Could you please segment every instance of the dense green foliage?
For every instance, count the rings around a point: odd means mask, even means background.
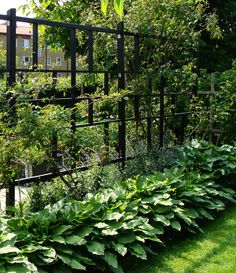
[[[203,32],[201,36],[199,58],[200,56],[200,68],[207,68],[208,72],[214,72],[218,71],[222,72],[222,71],[230,69],[232,62],[232,60],[236,59],[236,45],[235,41],[236,37],[236,4],[234,0],[224,0],[226,1],[214,0],[215,1],[210,0],[209,3],[208,13],[215,13],[218,19],[219,26],[221,30],[222,34],[222,39],[218,40],[213,37],[206,32]]]
[[[206,91],[209,93],[204,95],[200,94],[198,98],[192,106],[200,112],[192,117],[195,129],[196,134],[217,143],[223,144],[226,143],[230,144],[234,144],[236,139],[236,132],[235,128],[234,123],[236,112],[235,98],[236,70],[236,62],[233,60],[231,68],[222,72],[216,72],[213,74],[208,74],[206,70],[201,70],[201,74],[199,78],[199,91]],[[218,129],[218,131],[211,133],[209,128]],[[210,131],[207,131],[204,132],[203,128]]]
[[[25,217],[1,218],[1,257],[0,262],[3,272],[8,272],[16,268],[22,272],[57,272],[63,265],[63,272],[71,272],[75,270],[84,270],[89,267],[101,270],[108,268],[115,272],[122,272],[118,257],[130,254],[142,259],[147,259],[147,252],[151,252],[150,241],[159,244],[163,244],[161,237],[167,229],[195,231],[201,230],[198,224],[198,219],[214,219],[215,213],[225,207],[224,201],[234,201],[234,191],[214,181],[218,177],[218,172],[209,174],[191,171],[189,167],[166,169],[164,173],[157,172],[149,176],[139,176],[114,185],[112,188],[104,188],[93,194],[87,194],[82,201],[64,199],[53,205],[48,206],[36,213],[30,213]],[[191,158],[195,152],[198,157],[198,152],[194,150],[197,145],[204,150],[215,150],[203,160],[207,161],[212,155],[212,162],[216,156],[221,157],[222,150],[227,154],[227,149],[218,150],[212,146],[207,148],[205,143],[195,143],[183,151],[183,155]],[[228,165],[235,163],[236,155],[235,149],[229,148],[234,155],[225,159]]]
[[[236,220],[235,216],[236,212],[236,206],[232,206],[220,214],[215,221],[204,225],[204,233],[195,235],[185,236],[180,240],[176,240],[168,243],[166,248],[159,251],[158,255],[151,255],[147,261],[134,260],[128,262],[124,269],[125,273],[140,273],[144,272],[153,273],[165,273],[169,272],[176,273],[188,272],[195,273],[206,273],[204,272],[213,273],[235,273],[236,261],[234,258],[236,254],[236,239],[235,235],[236,231]]]

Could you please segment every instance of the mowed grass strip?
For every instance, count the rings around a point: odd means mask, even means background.
[[[157,255],[149,256],[147,261],[133,261],[125,266],[124,271],[126,273],[236,273],[236,206],[232,207],[228,208],[217,217],[218,218],[203,227],[204,233],[191,236],[182,240],[167,245],[167,248],[159,250]]]

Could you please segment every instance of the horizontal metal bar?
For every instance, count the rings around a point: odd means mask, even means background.
[[[32,23],[43,25],[51,26],[68,28],[72,28],[77,29],[81,31],[87,31],[100,32],[112,34],[118,34],[121,32],[115,29],[97,27],[85,25],[83,25],[72,23],[68,23],[55,21],[51,21],[43,19],[35,18],[29,18],[17,16],[15,21],[29,23],[34,24]],[[124,34],[128,36],[137,36],[137,33],[127,32],[127,30]]]
[[[19,179],[15,180],[16,185],[23,185],[32,183],[36,182],[40,182],[47,181],[60,176],[64,176],[77,171],[85,171],[90,169],[94,166],[92,165],[88,165],[86,166],[82,166],[72,169],[68,170],[64,170],[60,171],[60,175],[57,173],[52,173],[52,172],[40,175],[24,178]],[[117,158],[109,161],[106,165],[114,164],[117,163],[122,162],[122,158]],[[133,157],[127,157],[126,160],[131,160],[136,159]]]
[[[0,20],[9,20],[9,16],[7,15],[0,14]]]
[[[69,70],[49,69],[51,70],[43,69],[37,69],[39,70],[29,69],[18,68],[17,67],[16,72],[36,73],[34,72],[41,73],[69,73],[69,75],[72,71],[73,70]],[[90,70],[88,70],[76,70],[76,73],[85,73],[92,74],[90,73],[97,74],[102,74],[106,73],[111,74],[119,74],[119,72],[117,71],[98,70],[88,71]],[[123,73],[128,74],[133,74],[136,72],[130,71],[126,71]]]

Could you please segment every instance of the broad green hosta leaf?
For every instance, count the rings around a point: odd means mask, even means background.
[[[41,259],[41,260],[47,264],[50,264],[54,262],[57,258],[56,252],[54,248],[51,247],[49,248],[44,247],[46,248],[41,250],[40,251],[38,255]]]
[[[137,228],[137,230],[141,231],[145,234],[150,236],[154,235],[159,234],[160,230],[159,229],[154,227],[150,224],[146,222],[144,223]]]
[[[72,229],[73,226],[71,225],[62,225],[60,226],[59,226],[53,229],[53,233],[54,237],[56,235],[61,235],[65,233],[67,231],[71,229]]]
[[[96,227],[100,229],[103,229],[109,227],[109,225],[104,222],[99,222],[95,224],[94,227]]]
[[[7,273],[33,273],[33,272],[37,273],[37,271],[29,271],[29,269],[23,265],[19,264],[20,265],[10,265],[6,266],[6,267],[5,271],[2,271],[2,272]],[[1,273],[1,270],[0,271]]]
[[[105,247],[105,245],[99,242],[93,241],[91,241],[87,243],[86,246],[89,252],[90,252],[95,255],[104,255]]]
[[[114,236],[118,234],[119,234],[116,230],[112,229],[104,229],[104,231],[103,229],[101,233],[106,236]]]
[[[123,217],[124,213],[114,212],[107,212],[104,217],[103,219],[106,220],[110,220],[108,221],[114,220],[118,221]]]
[[[55,242],[63,244],[66,244],[66,240],[61,236],[57,235],[53,236],[52,237],[50,240],[51,242]]]
[[[184,212],[186,216],[187,216],[194,219],[199,217],[199,215],[198,211],[192,208],[188,208],[190,209],[185,210],[185,212]]]
[[[124,256],[127,252],[127,248],[124,244],[112,242],[112,245],[115,251],[119,253],[120,255]]]
[[[146,177],[142,176],[137,176],[136,181],[136,187],[137,191],[144,191],[147,186],[147,181]]]
[[[136,236],[133,232],[129,232],[131,233],[119,235],[117,238],[117,240],[121,243],[126,244],[134,242],[136,240]]]
[[[66,264],[73,269],[82,270],[86,271],[86,267],[80,263],[80,260],[73,258],[73,257],[62,254],[58,254],[58,258],[64,263]]]
[[[173,211],[174,207],[173,209],[173,206],[169,206],[161,205],[157,204],[155,208],[152,209],[154,209],[156,213],[162,214],[164,213],[168,213],[172,211]]]
[[[0,236],[0,247],[9,246],[9,245],[13,246],[15,243],[17,239],[17,235],[14,233],[9,232],[5,231],[1,233]]]
[[[124,273],[123,269],[122,269],[121,265],[117,265],[119,266],[116,268],[112,268],[112,271],[115,273]]]
[[[132,243],[134,244],[130,244],[129,246],[131,253],[132,254],[139,258],[146,260],[147,259],[147,255],[145,249],[141,245],[137,243]]]
[[[118,268],[118,264],[116,255],[110,252],[106,251],[104,256],[104,260],[112,267],[114,268]]]
[[[83,263],[89,265],[96,265],[96,263],[94,262],[89,258],[85,256],[83,256],[77,253],[78,252],[73,252],[73,255],[72,256],[76,258],[76,259],[81,261]]]
[[[86,242],[86,240],[76,235],[70,235],[72,236],[65,237],[65,241],[67,244],[80,246],[85,244]]]
[[[172,206],[173,205],[173,201],[170,197],[169,199],[163,198],[163,196],[159,194],[156,194],[151,197],[141,199],[143,203],[147,203],[152,204],[155,206],[156,205],[168,206]],[[166,195],[169,196],[169,194]]]
[[[173,222],[172,220],[170,224],[171,226],[171,227],[179,231],[181,230],[181,226],[179,222],[175,220],[173,220]]]
[[[141,213],[146,214],[150,213],[152,209],[151,208],[149,205],[141,204],[140,205],[139,209]]]
[[[163,223],[165,226],[169,226],[170,224],[170,220],[166,217],[163,215],[155,214],[157,215],[154,215],[153,219],[154,221]]]
[[[210,220],[214,220],[214,217],[208,212],[203,208],[198,208],[198,212],[204,217]]]
[[[79,237],[84,238],[88,236],[92,233],[93,229],[92,227],[85,227],[80,229],[78,229],[80,230],[76,233]]]
[[[66,254],[72,255],[73,251],[71,247],[72,246],[60,245],[59,246],[55,246],[55,248],[57,251],[58,253],[58,251],[63,253]]]
[[[3,246],[5,247],[1,247],[0,250],[0,255],[6,254],[19,253],[21,252],[20,249],[16,248],[18,247],[10,246]]]
[[[27,257],[19,255],[20,256],[13,257],[11,256],[7,258],[7,266],[8,270],[10,267],[12,270],[16,267],[19,268],[19,272],[22,272],[20,271],[21,269],[23,273],[26,268],[27,272],[38,273],[38,270],[36,266],[30,262],[29,261]],[[1,269],[1,265],[0,267]]]
[[[192,223],[192,221],[190,217],[186,214],[184,209],[180,208],[176,208],[175,210],[174,208],[174,211],[179,218],[180,218],[189,225],[193,224]]]
[[[123,228],[126,229],[131,229],[131,230],[135,228],[136,227],[141,226],[148,221],[148,219],[143,217],[136,217],[132,220],[128,221],[127,222],[123,224]]]

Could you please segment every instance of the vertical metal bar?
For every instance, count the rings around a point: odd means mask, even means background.
[[[93,62],[94,64],[93,57],[93,32],[91,31],[89,31],[88,36],[88,68],[89,72],[92,72],[93,70]]]
[[[148,90],[150,93],[151,94],[153,90],[151,89],[153,89],[152,82],[152,78],[150,77],[149,76],[147,86]]]
[[[93,124],[93,102],[91,98],[89,98],[88,101],[88,123]]]
[[[57,72],[55,71],[53,71],[52,76],[52,83],[54,87],[56,86],[57,82]]]
[[[140,113],[139,108],[140,110],[140,97],[138,94],[134,96],[134,106],[135,122],[135,136],[136,134],[135,138],[138,143],[139,138],[138,135],[138,131],[140,120]]]
[[[8,76],[7,81],[7,85],[10,86],[14,86],[16,81],[16,9],[11,9],[7,11],[7,15],[9,16],[9,19],[7,23],[7,67],[9,75]],[[14,206],[15,204],[15,182],[13,177],[11,180],[12,181],[8,181],[9,185],[9,188],[7,188],[6,193],[6,206]],[[15,114],[15,97],[10,97],[11,101],[10,106],[12,118]]]
[[[73,163],[72,161],[72,167],[75,167],[76,149],[76,110],[74,109],[76,94],[76,29],[72,28],[71,27],[70,40],[70,47],[71,67],[71,104],[72,108],[71,119],[71,128],[72,132],[71,147],[71,155],[74,161]]]
[[[139,112],[140,104],[140,97],[138,94],[134,96],[134,108],[135,118],[136,122],[139,122],[140,118],[140,110]]]
[[[104,72],[104,85],[103,89],[104,91],[104,95],[108,95],[109,93],[109,79],[107,71],[105,74]]]
[[[151,130],[152,126],[152,122],[151,117],[148,117],[147,120],[147,151],[150,152],[152,148],[152,132]]]
[[[180,135],[179,144],[183,144],[184,142],[185,133],[185,129],[187,125],[187,117],[186,115],[182,115],[181,118],[181,122]]]
[[[8,86],[12,86],[15,84],[16,78],[16,9],[11,9],[7,11],[7,15],[9,16],[9,20],[7,23],[7,67],[9,74],[8,78],[7,79]]]
[[[147,124],[147,151],[150,152],[152,148],[152,120],[150,116],[152,111],[152,100],[153,84],[152,79],[149,75],[147,85],[148,91],[147,104],[149,107],[148,111]]]
[[[104,155],[104,163],[106,163],[108,161],[109,157],[109,130],[110,126],[108,121],[107,123],[104,124],[104,140],[103,138],[105,148]],[[107,96],[109,95],[109,76],[107,72],[105,73],[104,74],[104,88],[103,86],[104,95]]]
[[[124,28],[124,24],[125,23],[121,22],[118,25],[118,31],[119,31],[117,44],[118,48],[117,47],[118,59],[118,90],[120,91],[125,88],[125,73],[124,52],[124,32],[123,34]],[[119,126],[118,130],[119,132],[119,157],[122,161],[122,167],[124,167],[126,158],[126,134],[125,113],[125,100],[123,99],[119,102],[118,106]]]
[[[72,92],[71,95],[72,99],[75,99],[76,95],[76,29],[72,28],[71,30],[70,41],[70,45],[71,51],[70,49],[71,65],[71,88]]]
[[[139,72],[139,37],[140,36],[136,35],[134,37],[134,72],[137,73]]]
[[[105,148],[104,150],[103,161],[104,163],[108,162],[109,156],[109,131],[110,125],[109,127],[109,122],[106,122],[104,125],[104,144]]]
[[[123,22],[119,22],[117,27],[119,32],[118,36],[117,45],[118,46],[117,50],[118,56],[118,78],[119,76],[118,87],[120,89],[125,89],[125,67],[124,50],[124,32],[123,34],[124,28],[124,24]]]
[[[164,126],[165,112],[164,97],[165,93],[164,95],[165,83],[164,78],[165,77],[161,76],[160,83],[160,116],[159,131],[160,129],[159,138],[160,143],[159,141],[160,148],[164,147]]]
[[[35,71],[38,67],[38,24],[34,23],[33,26],[33,55],[32,53],[33,57],[33,68]]]

